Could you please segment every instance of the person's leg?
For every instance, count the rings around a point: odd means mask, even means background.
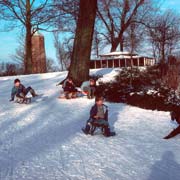
[[[87,94],[88,99],[91,99],[91,88],[89,87],[87,88],[88,92],[88,96]]]
[[[109,126],[109,125],[108,121],[107,121],[103,119],[98,119],[100,120],[96,120],[95,123],[97,123],[99,125],[105,126]]]
[[[97,121],[99,125],[101,125],[103,129],[102,132],[103,130],[103,135],[107,137],[110,136],[110,132],[111,133],[108,121],[103,119],[101,119]]]
[[[31,88],[31,87],[27,87],[29,88],[26,88],[25,95],[26,95],[30,92],[33,97],[37,96],[37,95],[34,90],[34,89]]]
[[[95,87],[92,87],[92,93],[91,97],[94,98],[95,97],[95,93],[96,89]]]
[[[31,87],[27,87],[29,88],[26,88],[25,92],[25,96],[30,92],[32,88]]]
[[[176,135],[180,134],[180,124],[179,127],[178,127],[171,132],[170,134],[163,138],[165,139],[169,139],[176,136]]]
[[[77,92],[72,92],[72,98],[77,98]]]
[[[71,99],[72,95],[72,93],[67,91],[65,93],[65,98],[67,99]]]
[[[82,130],[87,134],[89,134],[92,126],[91,124],[93,120],[94,119],[89,119],[86,123],[86,125],[84,129]]]

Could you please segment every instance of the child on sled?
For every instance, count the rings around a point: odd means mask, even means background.
[[[62,89],[63,87],[65,98],[68,99],[76,98],[77,96],[77,91],[76,87],[73,82],[72,78],[68,77],[66,81],[64,83]]]
[[[85,134],[89,134],[93,135],[96,129],[96,127],[101,127],[103,135],[107,137],[116,135],[115,134],[115,133],[110,131],[110,129],[108,121],[108,108],[105,104],[104,106],[104,98],[102,97],[96,97],[95,101],[95,105],[91,108],[90,113],[90,118],[87,122],[85,128],[82,129]]]
[[[34,97],[39,96],[35,93],[34,89],[30,88],[32,87],[25,88],[25,87],[22,83],[21,85],[21,81],[19,79],[15,79],[14,82],[14,87],[12,89],[11,93],[11,97],[10,101],[14,101],[20,103],[27,103],[28,99],[27,97],[26,99],[26,95],[30,92],[33,98]]]

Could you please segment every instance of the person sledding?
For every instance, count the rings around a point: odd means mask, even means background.
[[[76,98],[77,96],[77,90],[75,84],[74,85],[73,81],[71,77],[68,77],[66,81],[64,83],[62,87],[64,91],[65,98],[68,99]]]
[[[34,97],[39,96],[35,93],[34,89],[30,88],[32,87],[25,88],[25,87],[22,83],[21,85],[21,81],[19,79],[15,79],[14,82],[14,87],[12,89],[11,93],[11,97],[10,101],[14,101],[18,103],[27,103],[31,100],[25,96],[30,92],[33,98]]]
[[[110,136],[114,136],[115,134],[115,132],[111,132],[110,129],[108,119],[108,108],[105,104],[104,106],[104,98],[102,97],[96,97],[95,100],[95,105],[91,108],[90,113],[90,118],[87,122],[85,128],[82,128],[82,129],[85,134],[89,134],[93,135],[97,127],[100,127],[104,136],[108,137]]]
[[[174,127],[174,130],[170,132],[167,136],[164,137],[164,139],[169,139],[174,137],[178,135],[179,133],[180,135],[180,110],[178,110],[180,109],[176,110],[172,112],[171,113],[171,120]]]
[[[93,99],[95,97],[96,87],[96,81],[93,79],[91,79],[88,81],[83,82],[82,86],[81,84],[81,89],[83,94],[87,95],[88,99]]]

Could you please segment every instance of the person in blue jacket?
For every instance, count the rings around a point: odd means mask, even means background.
[[[30,88],[32,87],[25,88],[25,87],[22,83],[21,85],[21,81],[19,79],[15,79],[14,82],[14,87],[12,89],[11,93],[11,97],[10,101],[14,101],[15,97],[17,98],[24,99],[25,99],[26,95],[30,92],[32,96],[33,97],[37,96],[37,95],[34,90],[35,89]]]
[[[95,101],[95,105],[91,108],[90,113],[90,119],[87,121],[86,126],[84,129],[82,129],[85,134],[91,134],[91,132],[92,124],[96,124],[98,126],[103,127],[104,130],[103,135],[107,137],[110,136],[115,135],[115,133],[112,133],[110,130],[109,124],[108,121],[108,108],[105,104],[104,106],[104,98],[102,97],[96,97]]]

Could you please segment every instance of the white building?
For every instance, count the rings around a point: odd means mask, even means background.
[[[155,65],[155,59],[148,57],[143,56],[139,56],[136,54],[132,54],[128,52],[112,52],[110,53],[104,54],[99,56],[99,58],[92,60],[91,60],[90,64],[90,68],[92,69],[105,68],[109,68],[126,67],[132,67],[130,66],[138,67],[142,67],[151,66]]]

